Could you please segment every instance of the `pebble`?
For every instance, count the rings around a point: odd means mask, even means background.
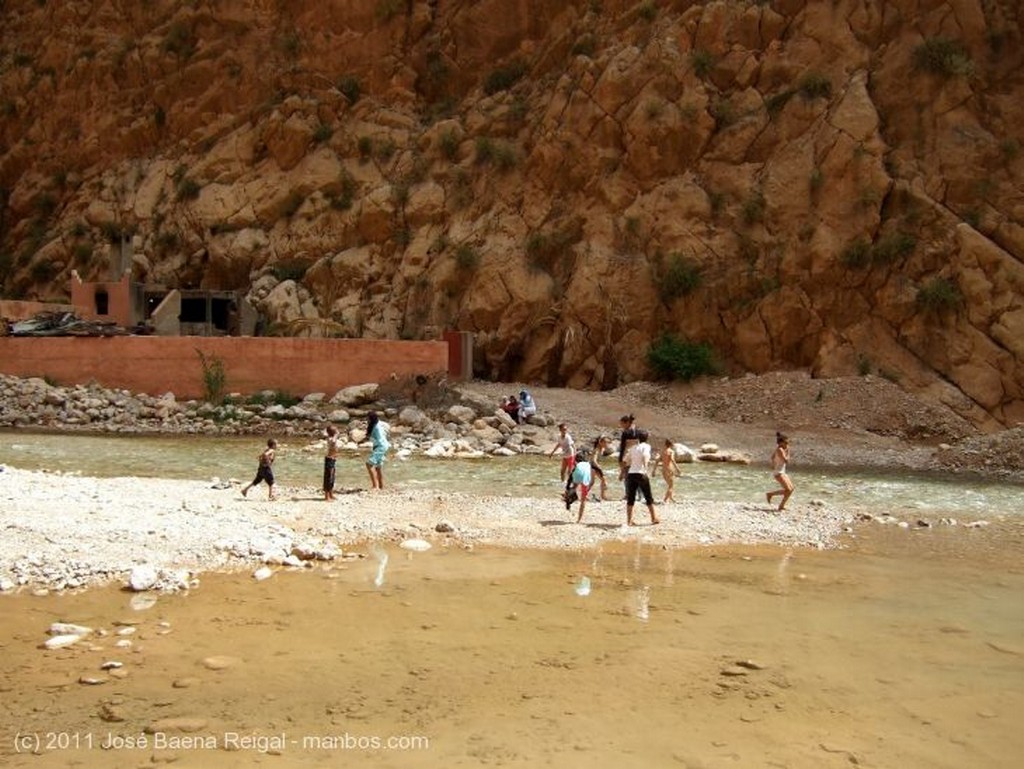
[[[143,732],[147,734],[166,733],[193,733],[206,729],[208,722],[206,719],[198,717],[170,717],[157,720],[148,725],[143,728]]]
[[[93,629],[88,627],[69,623],[63,623],[57,622],[50,625],[48,633],[55,636],[66,635],[71,635],[84,636],[92,633]]]
[[[235,657],[224,655],[215,655],[202,659],[203,666],[210,670],[219,671],[235,666],[241,663],[240,659]]]
[[[67,634],[54,636],[46,640],[42,645],[47,649],[56,649],[70,646],[80,641],[84,636],[73,634]]]

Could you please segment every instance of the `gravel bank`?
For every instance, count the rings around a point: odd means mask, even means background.
[[[0,583],[8,590],[21,586],[62,589],[141,578],[154,588],[181,589],[203,571],[248,568],[261,564],[302,566],[315,560],[342,557],[342,551],[367,552],[372,541],[399,542],[408,538],[425,538],[437,546],[468,546],[479,544],[539,548],[584,548],[608,541],[639,541],[652,545],[679,546],[727,543],[773,543],[821,547],[831,546],[853,514],[814,503],[797,504],[782,514],[770,511],[767,505],[687,502],[657,507],[662,524],[650,527],[641,504],[636,509],[637,527],[624,528],[624,502],[590,504],[583,525],[576,525],[556,498],[540,505],[536,499],[396,491],[343,493],[335,503],[321,502],[313,490],[285,493],[275,502],[264,501],[262,487],[243,500],[237,486],[215,488],[208,482],[123,478],[103,479],[4,469],[0,494]],[[443,521],[451,532],[435,531]]]

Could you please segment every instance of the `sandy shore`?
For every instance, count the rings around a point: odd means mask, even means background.
[[[763,504],[686,501],[657,507],[662,523],[652,526],[642,505],[636,506],[636,527],[624,527],[624,501],[590,503],[583,525],[556,498],[546,502],[534,498],[473,496],[423,491],[352,491],[327,504],[313,491],[279,490],[278,500],[267,502],[262,487],[243,499],[237,486],[198,481],[127,478],[102,479],[27,471],[9,467],[4,470],[0,492],[0,583],[7,589],[18,587],[73,588],[110,581],[127,582],[132,572],[144,567],[159,573],[158,587],[184,586],[194,576],[208,570],[246,569],[262,563],[278,564],[336,557],[343,551],[367,552],[368,543],[424,538],[437,547],[488,544],[515,547],[564,549],[589,547],[605,541],[636,541],[669,547],[729,543],[773,543],[827,548],[853,517],[853,513],[806,500],[779,514]]]

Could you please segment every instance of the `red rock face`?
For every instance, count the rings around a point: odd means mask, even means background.
[[[317,325],[348,335],[386,338],[434,336],[446,327],[476,332],[479,375],[596,388],[649,376],[647,348],[664,332],[713,345],[724,371],[801,368],[824,374],[878,373],[947,403],[977,424],[993,427],[1024,421],[1024,97],[1020,11],[1009,3],[870,2],[737,4],[546,0],[279,2],[39,3],[23,0],[4,3],[0,63],[0,272],[4,298],[61,299],[72,268],[88,279],[112,268],[111,238],[133,234],[136,280],[242,289],[281,328]]]

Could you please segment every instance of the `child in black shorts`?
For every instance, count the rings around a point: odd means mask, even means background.
[[[261,452],[258,458],[259,463],[257,472],[253,481],[241,490],[244,498],[247,494],[248,490],[262,481],[266,482],[268,486],[268,500],[274,500],[273,488],[274,484],[274,477],[272,467],[275,458],[276,442],[273,438],[267,440],[267,448]]]

